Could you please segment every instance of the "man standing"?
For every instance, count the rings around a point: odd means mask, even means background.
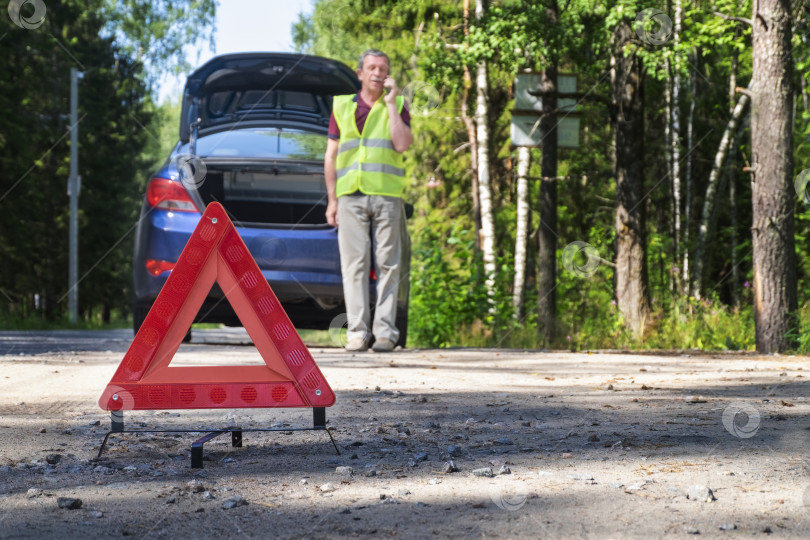
[[[386,53],[371,48],[361,55],[356,73],[362,85],[358,95],[335,96],[324,163],[328,200],[326,218],[329,225],[337,227],[345,301],[348,321],[346,351],[366,351],[372,336],[370,332],[369,281],[373,238],[377,294],[375,313],[372,329],[374,341],[372,349],[376,352],[391,352],[400,336],[395,324],[398,286],[400,279],[402,196],[405,185],[402,153],[409,148],[413,140],[409,124],[410,117],[394,80],[389,76],[390,61]]]

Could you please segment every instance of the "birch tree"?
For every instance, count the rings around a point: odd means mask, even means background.
[[[749,98],[747,91],[744,91],[737,102],[723,135],[714,159],[707,186],[700,223],[698,230],[694,264],[694,296],[699,299],[702,295],[705,251],[710,234],[711,217],[715,206],[715,196],[719,189],[719,181],[723,167],[729,148],[733,146],[733,142],[737,132],[737,127],[743,112],[748,104]]]
[[[674,213],[673,217],[674,225],[674,239],[675,255],[674,259],[677,263],[681,256],[681,177],[680,164],[681,160],[680,153],[680,84],[680,68],[677,55],[675,56],[671,84],[671,107],[670,111],[671,129],[671,143],[672,166],[671,173],[673,192]],[[674,0],[674,21],[673,44],[674,49],[678,50],[683,16],[681,0]],[[680,273],[676,279],[676,289],[681,290],[683,282]]]
[[[523,305],[523,293],[525,280],[526,258],[526,251],[528,235],[528,218],[529,212],[528,179],[531,153],[529,147],[517,147],[517,189],[516,198],[517,210],[515,252],[514,268],[515,272],[514,277],[512,305],[514,318],[518,321],[522,319]]]
[[[489,148],[488,103],[488,87],[487,64],[486,60],[479,60],[476,71],[476,106],[475,113],[479,198],[481,214],[481,246],[483,257],[485,277],[485,284],[490,310],[494,309],[494,305],[496,273],[495,236],[492,191],[490,179]],[[485,9],[485,0],[476,0],[476,19],[480,21],[484,17]]]

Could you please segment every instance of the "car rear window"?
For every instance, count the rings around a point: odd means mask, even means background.
[[[241,129],[222,132],[201,137],[196,143],[196,155],[203,157],[226,157],[269,158],[311,160],[317,160],[322,161],[326,149],[327,139],[325,134],[291,129],[271,128],[273,129]],[[188,152],[188,144],[179,149],[180,153]]]

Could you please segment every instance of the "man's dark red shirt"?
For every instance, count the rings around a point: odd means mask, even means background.
[[[362,133],[365,122],[371,109],[371,108],[358,94],[354,96],[353,101],[357,102],[357,106],[355,114],[355,118],[357,126],[359,132]],[[328,138],[336,140],[339,140],[340,136],[340,131],[338,127],[333,112],[330,117],[330,120],[328,132]],[[404,123],[410,127],[410,115],[407,107],[403,107],[400,115]]]

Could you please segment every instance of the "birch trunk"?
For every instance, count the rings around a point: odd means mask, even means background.
[[[690,73],[690,80],[691,96],[687,128],[687,144],[688,154],[685,165],[685,194],[683,244],[684,245],[683,256],[683,281],[686,291],[691,295],[691,283],[689,251],[690,247],[691,203],[692,157],[693,131],[697,87],[695,75],[696,67],[693,67]],[[693,48],[693,65],[697,65],[697,51]]]
[[[671,143],[672,165],[671,171],[675,212],[674,213],[674,244],[676,265],[681,257],[680,239],[681,235],[681,186],[680,157],[680,71],[676,56],[673,66],[671,116]],[[675,0],[675,17],[673,39],[673,47],[676,51],[679,46],[679,37],[681,30],[682,11],[681,6],[681,0]],[[676,277],[676,289],[681,291],[682,277],[679,273]]]
[[[739,274],[737,254],[738,245],[737,236],[737,216],[736,193],[736,185],[737,177],[736,170],[737,166],[736,161],[736,155],[740,140],[739,135],[734,145],[734,149],[729,157],[729,161],[727,169],[729,184],[729,199],[731,226],[731,243],[732,287],[732,297],[731,302],[733,307],[739,305]]]
[[[740,144],[740,138],[738,135],[728,160],[727,172],[729,183],[729,206],[731,225],[731,250],[732,294],[732,305],[735,306],[739,305],[739,299],[738,295],[739,287],[739,264],[737,258],[737,211],[736,196],[737,166],[736,158],[738,149]],[[732,61],[728,92],[730,113],[733,114],[735,95],[737,84],[738,52],[736,48],[732,54]]]
[[[671,68],[669,60],[665,60],[665,70],[668,75],[664,85],[665,108],[665,148],[667,168],[667,176],[671,179],[672,196],[670,199],[671,230],[670,230],[673,240],[674,261],[678,261],[678,235],[676,232],[676,221],[677,208],[675,203],[676,195],[675,197],[674,181],[672,181],[673,160],[672,143],[672,85]],[[674,293],[676,286],[676,280],[672,272],[667,272],[670,292]]]
[[[718,182],[726,156],[736,134],[739,120],[749,100],[748,95],[742,94],[737,102],[730,120],[727,125],[715,156],[710,174],[702,211],[701,220],[698,230],[697,241],[694,264],[694,296],[699,299],[702,295],[703,285],[702,277],[704,269],[705,248],[710,237],[710,222],[715,203],[715,196],[718,190]]]
[[[793,103],[790,0],[758,0],[754,2],[752,39],[753,47],[751,141],[753,175],[752,179],[754,299],[754,311],[756,331],[756,349],[762,353],[782,351],[791,346],[790,333],[795,330],[794,314],[797,308],[797,288],[793,208],[795,195],[792,187],[793,165]]]
[[[494,240],[494,224],[492,204],[492,196],[489,169],[489,154],[488,150],[489,140],[488,115],[488,79],[486,62],[478,62],[476,78],[476,107],[475,116],[477,144],[479,194],[481,213],[481,241],[485,278],[485,287],[490,305],[490,310],[494,309],[496,262]],[[484,14],[484,0],[476,0],[476,18],[481,19]]]
[[[465,87],[461,109],[462,118],[466,129],[469,142],[471,163],[471,188],[473,200],[473,216],[475,236],[474,243],[474,249],[476,254],[480,253],[481,249],[481,212],[478,173],[478,149],[475,122],[469,115],[467,101],[469,97],[469,89],[471,86],[471,78],[469,69],[466,65],[464,68],[464,77]]]
[[[518,147],[517,152],[517,215],[514,269],[515,269],[512,306],[514,318],[519,321],[522,319],[523,309],[523,293],[525,281],[526,255],[529,207],[528,194],[528,176],[530,164],[530,149],[526,147]]]
[[[461,103],[461,114],[466,130],[469,143],[471,164],[471,189],[473,200],[473,217],[475,237],[474,240],[474,249],[477,256],[481,252],[481,215],[479,193],[478,175],[477,142],[475,124],[473,120],[469,115],[468,106],[469,92],[472,85],[472,80],[469,68],[465,63],[464,68],[464,90]],[[469,36],[469,19],[470,15],[469,10],[469,0],[464,0],[463,7],[463,15],[464,35]]]

